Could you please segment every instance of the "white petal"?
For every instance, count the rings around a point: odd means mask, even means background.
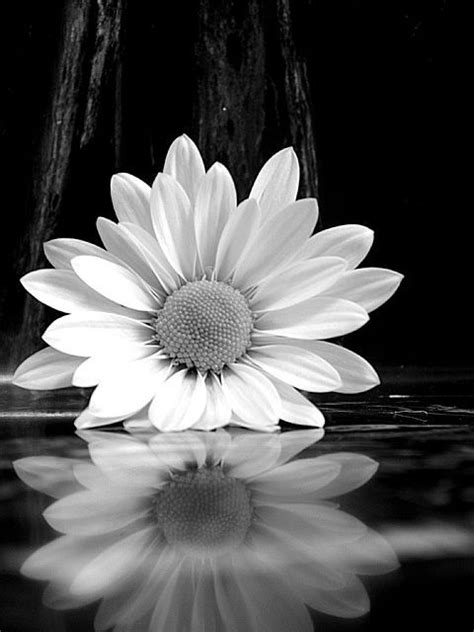
[[[201,181],[195,204],[195,226],[197,249],[203,271],[208,267],[214,267],[217,248],[222,232],[231,212],[235,211],[237,203],[235,187],[231,176],[227,169],[219,163],[215,163],[209,170]]]
[[[152,228],[150,214],[150,202],[151,188],[145,183],[136,177],[126,173],[120,173],[114,175],[111,180],[111,193],[114,210],[119,221],[126,222],[131,222],[140,226],[152,234]]]
[[[19,387],[36,390],[43,390],[63,388],[71,386],[73,373],[82,362],[83,358],[64,354],[52,348],[48,347],[31,355],[18,366],[11,382]]]
[[[91,413],[96,416],[111,417],[121,415],[125,417],[130,415],[142,408],[151,400],[160,382],[166,378],[170,363],[166,360],[160,360],[152,357],[131,362],[118,368],[102,380],[97,387],[91,397],[89,407]]]
[[[118,225],[106,218],[100,217],[97,221],[97,228],[100,236],[107,250],[118,257],[152,288],[158,293],[164,295],[164,290],[161,288],[154,270],[149,260],[143,251],[138,245],[136,241],[122,225]]]
[[[104,538],[97,537],[89,538],[82,536],[67,536],[58,537],[36,551],[26,560],[21,568],[21,573],[31,578],[52,581],[56,584],[67,586],[71,583],[76,575],[94,556],[99,554],[104,545]]]
[[[43,514],[47,522],[55,529],[63,533],[78,535],[99,535],[117,530],[141,518],[148,511],[148,504],[145,497],[138,495],[135,489],[132,494],[129,489],[124,491],[118,491],[108,488],[106,494],[103,490],[97,491],[82,491],[65,497],[49,506]]]
[[[235,478],[245,479],[256,476],[273,467],[277,461],[280,454],[280,438],[277,434],[271,435],[264,435],[252,433],[235,436],[230,448],[223,458],[223,463],[228,474]]]
[[[260,171],[251,190],[249,197],[257,200],[262,210],[263,220],[265,221],[275,215],[280,211],[296,200],[299,183],[299,166],[297,156],[292,148],[286,148],[273,155],[265,164]]]
[[[101,353],[105,354],[111,350],[117,351],[122,348],[126,350],[132,346],[143,345],[151,340],[152,330],[143,323],[123,316],[97,312],[81,312],[81,313],[64,316],[56,320],[48,327],[43,336],[44,340],[56,349],[65,353],[86,357]]]
[[[42,269],[31,272],[21,278],[21,283],[30,294],[43,303],[59,311],[67,313],[85,311],[101,311],[133,316],[136,312],[120,306],[98,293],[81,280],[73,270]]]
[[[172,571],[167,577],[167,581],[162,590],[158,593],[154,607],[153,614],[146,629],[167,632],[177,632],[193,630],[195,621],[191,621],[192,612],[192,608],[195,596],[195,588],[193,582],[193,577],[192,568],[186,557],[183,557]]]
[[[301,597],[313,609],[339,617],[344,618],[352,618],[361,616],[367,613],[370,608],[370,601],[367,592],[362,583],[356,576],[349,576],[346,585],[340,590],[317,591],[308,589],[304,584],[301,589]]]
[[[215,575],[211,566],[208,562],[207,565],[195,566],[194,573],[195,590],[194,591],[191,618],[193,632],[221,632],[223,623],[219,613],[214,587]]]
[[[49,456],[34,456],[30,457],[26,457],[15,460],[12,464],[16,474],[24,483],[30,487],[55,498],[60,498],[82,489],[78,483],[73,473],[73,468],[82,462],[78,459],[73,459],[61,457]]]
[[[113,628],[117,632],[133,632],[159,630],[150,626],[150,617],[156,605],[157,598],[165,588],[180,559],[179,553],[167,546],[163,548],[154,547],[153,551],[154,555],[150,555],[146,563],[147,573],[150,579],[140,586],[136,581],[136,576],[131,578],[131,582],[120,587],[121,591],[114,591],[113,597],[110,593],[101,603],[94,621],[94,630],[104,632]],[[177,632],[177,628],[171,628],[172,632]]]
[[[68,591],[68,587],[60,584],[55,584],[49,583],[43,592],[42,599],[42,604],[47,608],[59,611],[63,611],[85,606],[95,601],[99,597],[90,595],[84,596],[71,595]]]
[[[151,199],[152,221],[156,237],[162,249],[175,269],[188,280],[193,279],[195,270],[196,246],[194,228],[194,220],[191,203],[184,190],[177,181],[167,174],[159,173],[153,184]]]
[[[188,463],[199,468],[205,463],[207,453],[205,443],[202,439],[201,434],[192,430],[181,432],[157,433],[155,429],[153,435],[149,441],[149,446],[158,462],[166,471],[173,470],[185,470]]]
[[[356,268],[366,256],[372,246],[374,235],[372,230],[360,225],[342,225],[320,231],[313,236],[304,247],[300,254],[302,258],[311,258],[323,256],[336,256],[344,258],[348,263],[348,268]]]
[[[101,354],[92,356],[84,361],[76,370],[73,377],[73,382],[74,386],[83,387],[89,387],[96,386],[100,381],[104,379],[119,365],[150,356],[156,353],[156,349],[152,346],[137,346],[126,349],[121,349],[116,353],[112,350],[102,355]]]
[[[120,225],[122,229],[128,236],[129,240],[133,242],[147,260],[161,286],[170,294],[180,286],[180,277],[168,260],[157,240],[154,235],[149,234],[139,226],[128,223],[124,223]]]
[[[403,275],[390,270],[378,268],[365,268],[349,271],[344,274],[337,280],[333,286],[326,289],[325,295],[343,298],[359,304],[369,313],[377,308],[387,301],[395,292],[403,279]]]
[[[44,251],[48,260],[55,268],[62,269],[72,269],[71,260],[77,256],[85,255],[102,257],[107,260],[117,262],[116,258],[105,250],[95,245],[78,239],[62,238],[57,238],[44,243]]]
[[[377,374],[371,365],[363,358],[357,354],[339,345],[332,343],[321,341],[294,341],[294,344],[300,345],[323,358],[333,366],[338,371],[342,381],[342,385],[335,390],[341,393],[355,393],[364,392],[378,385],[380,381]]]
[[[77,595],[95,594],[100,595],[108,592],[118,582],[124,582],[137,567],[137,565],[144,563],[144,555],[148,552],[153,536],[154,527],[147,527],[129,535],[107,548],[84,567],[74,580],[70,588],[71,593]]]
[[[280,309],[303,301],[332,288],[333,284],[342,276],[347,265],[344,259],[336,257],[323,257],[294,263],[279,273],[267,278],[259,285],[255,294],[250,301],[250,305],[253,311]]]
[[[206,407],[201,417],[193,426],[193,430],[212,430],[226,425],[229,423],[231,415],[231,408],[226,396],[222,389],[221,383],[215,374],[209,373],[205,381],[207,393],[207,402]]]
[[[321,428],[324,426],[325,422],[324,416],[319,409],[315,406],[305,397],[291,386],[274,379],[274,383],[280,396],[282,404],[282,410],[281,415],[282,419],[290,423]],[[318,440],[315,436],[314,441]]]
[[[148,438],[149,435],[155,432],[154,426],[149,419],[147,412],[139,411],[130,417],[123,421],[123,426],[125,430],[126,430],[135,436],[139,436]]]
[[[234,567],[229,569],[222,577],[217,576],[216,585],[217,599],[223,619],[229,626],[227,629],[233,632],[246,632],[250,631],[269,632],[312,632],[314,628],[308,611],[299,595],[298,587],[288,585],[283,576],[274,572],[271,565],[258,564],[257,559],[255,555],[243,557],[240,551],[233,557]]]
[[[238,262],[233,279],[235,285],[243,289],[255,285],[266,277],[285,266],[290,260],[294,258],[312,232],[317,218],[317,208],[315,199],[307,198],[296,202],[287,207],[270,221],[263,225],[255,235],[251,245]]]
[[[105,425],[109,425],[123,420],[123,415],[119,415],[114,417],[105,418],[94,415],[90,412],[89,408],[87,408],[75,419],[75,427],[79,430],[85,430],[89,428],[101,427]]]
[[[244,419],[240,417],[233,411],[229,426],[233,427],[234,426],[247,429],[261,433],[276,433],[280,431],[279,421],[280,417],[276,418],[269,422],[267,418],[253,416],[252,418]]]
[[[258,370],[252,367],[237,363],[227,366],[222,373],[222,385],[235,414],[250,425],[272,425],[278,422],[280,416],[281,404],[278,393],[271,381]]]
[[[96,257],[81,256],[73,259],[72,263],[74,271],[87,284],[102,295],[109,299],[132,309],[147,311],[156,311],[158,303],[150,288],[134,272],[116,264]]]
[[[263,473],[252,482],[252,490],[260,492],[266,496],[276,496],[282,498],[288,495],[300,495],[315,492],[327,485],[336,478],[341,469],[340,465],[327,459],[323,456],[310,459],[300,459]]]
[[[302,339],[311,338],[330,338],[346,334],[356,330],[365,324],[369,318],[365,310],[355,303],[341,299],[317,296],[292,306],[279,310],[267,312],[258,317],[255,323],[256,329],[265,332]]]
[[[187,135],[183,134],[172,143],[168,151],[165,162],[163,172],[177,180],[186,193],[191,202],[194,203],[202,178],[205,174],[205,168],[199,151],[196,145]]]
[[[163,431],[178,431],[188,429],[199,420],[203,413],[206,405],[207,395],[204,380],[200,373],[185,369],[175,373],[159,385],[149,410],[150,419],[156,428]]]
[[[315,444],[323,438],[325,433],[320,427],[307,430],[294,430],[291,432],[286,432],[281,435],[281,452],[277,464],[278,465],[285,463],[311,446]],[[290,387],[284,386],[288,389],[292,390],[299,395],[299,393]],[[281,392],[283,393],[283,397],[286,397],[286,392],[284,388]],[[275,382],[278,390],[279,384]],[[291,400],[291,396],[287,399]]]
[[[127,434],[112,434],[107,430],[79,430],[75,433],[89,445],[96,441],[108,441],[113,440],[114,442],[123,441],[130,441],[131,437]]]
[[[328,459],[338,464],[341,468],[340,472],[336,478],[324,488],[319,491],[317,495],[318,499],[329,499],[349,492],[363,485],[372,478],[378,468],[378,463],[369,457],[361,454],[346,452],[332,453],[326,455]]]
[[[70,589],[71,593],[78,595],[97,594],[104,594],[118,582],[124,582],[136,568],[138,564],[143,563],[145,554],[151,543],[153,532],[153,527],[148,527],[131,534],[107,548],[82,569],[73,582]]]
[[[269,502],[267,506],[260,505],[258,511],[261,521],[270,527],[287,533],[299,539],[302,545],[312,545],[315,549],[319,548],[322,558],[331,545],[356,541],[367,532],[367,527],[361,521],[347,513],[329,505],[312,502],[303,502],[306,498],[298,498],[296,493],[290,502],[275,500]],[[306,490],[310,498],[317,498],[318,491],[313,490],[310,484]],[[294,462],[284,467],[288,476],[294,476],[290,466],[298,462]],[[319,473],[316,469],[313,473],[314,478],[319,478]],[[307,481],[303,476],[302,485],[305,486]],[[305,459],[309,462],[314,459]]]
[[[380,535],[369,528],[365,535],[357,540],[356,544],[351,547],[351,543],[343,545],[338,549],[342,563],[349,567],[357,574],[370,575],[377,575],[389,572],[399,568],[400,565],[393,549],[387,541]],[[416,545],[411,532],[408,537],[412,545]],[[430,542],[425,533],[422,537],[425,543]],[[431,545],[439,550],[439,543],[434,543]],[[446,542],[446,534],[443,533],[442,540]]]
[[[105,439],[94,440],[89,446],[90,455],[93,462],[108,479],[108,485],[113,485],[122,488],[130,487],[134,488],[155,487],[160,487],[168,470],[162,465],[153,452],[145,443],[128,435],[116,435],[112,435]]]
[[[218,280],[226,280],[234,270],[239,260],[244,254],[247,248],[251,243],[256,233],[261,222],[261,213],[256,201],[251,198],[242,202],[233,212],[230,216],[227,223],[223,229],[216,253],[215,269]]]
[[[329,363],[318,356],[304,349],[294,346],[282,344],[276,345],[253,346],[248,355],[250,360],[272,376],[299,389],[314,392],[325,392],[332,391],[341,386],[341,379],[337,371]]]

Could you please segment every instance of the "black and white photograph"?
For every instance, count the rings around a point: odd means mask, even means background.
[[[0,25],[0,153],[2,180],[0,319],[0,632],[474,632],[474,405],[471,210],[463,189],[467,146],[463,88],[470,82],[462,12],[449,0],[113,0],[28,0],[4,3]]]

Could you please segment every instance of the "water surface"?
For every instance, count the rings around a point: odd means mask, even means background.
[[[273,436],[241,431],[163,435],[136,430],[128,433],[118,429],[75,433],[67,415],[32,414],[30,409],[12,419],[5,416],[1,428],[2,462],[1,632],[105,630],[127,631],[220,630],[318,631],[361,630],[473,630],[472,590],[474,586],[474,432],[464,418],[454,424],[428,414],[407,426],[387,417],[387,406],[378,417],[376,407],[353,407],[350,416],[339,403],[345,417],[322,433],[316,430],[286,430]]]

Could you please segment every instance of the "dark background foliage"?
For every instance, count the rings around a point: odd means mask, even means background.
[[[46,265],[39,245],[48,238],[66,236],[96,241],[95,217],[114,217],[109,197],[109,178],[115,171],[128,171],[150,182],[162,166],[169,142],[185,131],[198,142],[207,165],[219,158],[236,176],[240,195],[244,196],[260,165],[276,150],[293,143],[303,164],[302,195],[318,195],[324,228],[343,223],[363,223],[375,229],[375,246],[365,264],[394,268],[407,276],[396,297],[374,314],[370,325],[350,336],[350,347],[364,354],[376,365],[465,365],[472,363],[469,348],[471,319],[469,276],[471,265],[466,207],[457,201],[458,176],[452,140],[458,110],[452,6],[447,0],[311,0],[259,0],[93,1],[64,0],[42,3],[29,0],[4,6],[0,37],[2,68],[0,111],[0,154],[3,161],[0,312],[2,337],[2,364],[9,368],[39,346],[41,330],[53,315],[26,297],[17,279],[27,271]]]

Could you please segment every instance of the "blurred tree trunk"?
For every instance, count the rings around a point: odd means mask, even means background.
[[[47,265],[42,248],[43,241],[56,237],[88,238],[97,214],[112,215],[107,186],[112,171],[125,170],[149,178],[161,167],[169,140],[188,130],[199,145],[207,166],[217,159],[227,165],[236,181],[240,197],[247,195],[257,171],[273,152],[293,144],[301,163],[300,195],[317,195],[316,159],[306,67],[296,45],[290,0],[246,0],[197,0],[191,10],[188,1],[165,6],[161,3],[125,4],[125,0],[65,0],[58,5],[56,30],[58,42],[48,86],[43,87],[41,133],[32,141],[34,158],[27,172],[28,183],[22,198],[13,200],[25,209],[5,248],[10,261],[11,274],[1,291],[0,315],[6,342],[5,362],[11,370],[22,359],[41,346],[41,335],[53,315],[19,287],[18,280],[26,272]],[[37,27],[37,45],[31,45],[24,63],[27,70],[40,52],[44,37],[41,22]]]
[[[311,115],[310,97],[305,62],[297,53],[293,29],[290,0],[276,0],[270,3],[263,0],[202,0],[198,18],[198,33],[196,45],[197,73],[197,91],[195,103],[195,121],[200,149],[208,159],[219,160],[228,166],[235,176],[241,197],[249,192],[251,183],[262,164],[270,155],[287,145],[293,145],[300,159],[301,169],[300,196],[315,196],[317,192],[316,156]]]
[[[119,93],[120,48],[123,17],[123,0],[98,0],[94,2],[71,0],[65,2],[59,30],[61,38],[50,90],[50,99],[47,107],[28,194],[26,221],[15,254],[15,270],[17,278],[28,271],[45,266],[46,262],[43,252],[43,242],[56,236],[56,228],[65,210],[64,200],[78,154],[85,151],[99,133],[99,124],[103,120],[104,106],[109,92]],[[22,313],[17,315],[20,326],[13,338],[10,350],[10,363],[15,366],[19,359],[37,349],[46,323],[46,308],[30,296],[25,294]],[[120,149],[120,105],[117,99],[114,119],[116,123],[110,126],[110,135],[118,153]]]

